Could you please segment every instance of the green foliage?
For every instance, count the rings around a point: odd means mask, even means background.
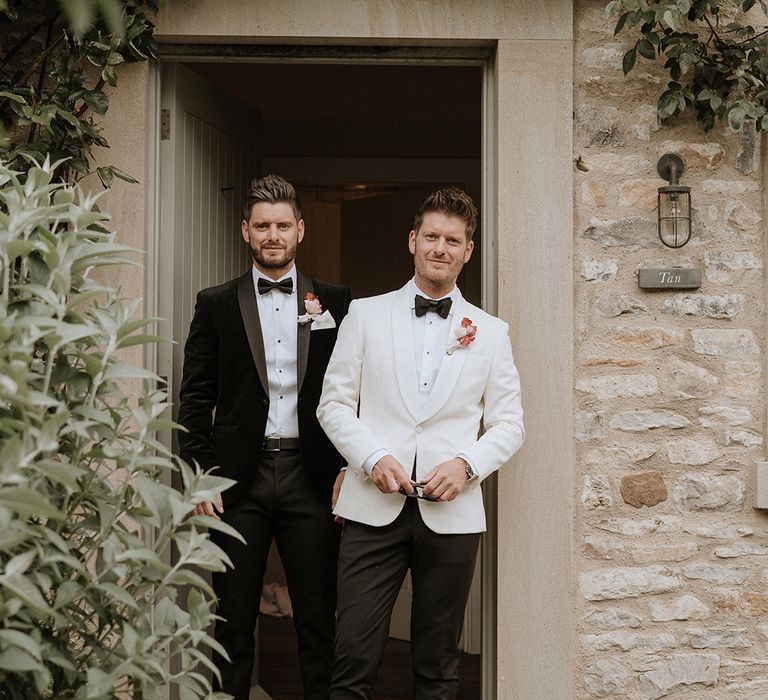
[[[0,13],[0,121],[5,135],[0,147],[0,155],[13,169],[26,170],[26,156],[41,162],[47,157],[60,164],[58,177],[72,181],[89,173],[93,147],[107,147],[99,130],[98,119],[106,113],[108,106],[107,86],[116,86],[117,66],[124,62],[142,61],[155,56],[154,26],[146,13],[155,14],[158,6],[151,0],[8,0],[5,10]],[[133,182],[129,176],[113,166],[103,166],[97,173],[107,188],[115,177]]]
[[[155,341],[146,331],[147,320],[134,320],[135,303],[122,299],[116,290],[94,278],[93,271],[125,262],[130,251],[102,227],[107,217],[93,209],[97,198],[53,180],[55,167],[47,161],[41,167],[33,163],[24,177],[0,163],[0,697],[12,700],[54,699],[107,700],[124,691],[126,697],[153,699],[158,688],[176,684],[183,700],[229,696],[211,694],[209,684],[199,669],[210,665],[203,648],[216,644],[205,632],[212,619],[212,591],[195,569],[222,570],[226,557],[207,537],[208,526],[236,534],[223,523],[191,514],[195,503],[212,499],[232,482],[195,471],[175,458],[155,436],[166,427],[167,396],[157,389],[158,377],[126,360],[126,349]],[[180,492],[170,486],[170,472],[179,472],[184,487]]]
[[[768,11],[765,0],[739,0],[727,4],[714,0],[614,0],[606,6],[606,16],[617,18],[615,33],[639,27],[640,37],[624,55],[623,66],[625,75],[635,67],[638,55],[650,60],[664,56],[666,69],[671,79],[658,101],[658,113],[661,121],[677,116],[691,106],[706,131],[713,129],[716,119],[738,132],[749,119],[761,130],[768,131],[768,27],[757,28],[747,23],[746,13],[757,5],[765,16]],[[731,22],[722,18],[729,12],[733,15]]]

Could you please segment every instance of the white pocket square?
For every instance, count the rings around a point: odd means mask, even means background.
[[[316,315],[312,317],[311,331],[335,328],[336,324],[334,319],[329,310],[325,310],[320,316]]]

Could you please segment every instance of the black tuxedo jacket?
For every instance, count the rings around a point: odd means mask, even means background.
[[[185,352],[178,421],[189,432],[179,431],[180,456],[190,464],[196,460],[205,470],[218,465],[217,475],[233,479],[238,483],[223,493],[224,504],[234,502],[249,486],[260,455],[269,409],[269,398],[265,351],[251,269],[244,276],[199,292]],[[297,316],[305,313],[304,300],[307,292],[315,292],[325,310],[331,311],[337,328],[311,331],[310,324],[299,325],[297,341],[298,418],[302,457],[311,483],[319,498],[329,501],[333,482],[342,464],[341,458],[319,425],[316,416],[324,375],[336,340],[338,328],[347,311],[352,296],[349,288],[312,279],[298,272],[297,277]]]

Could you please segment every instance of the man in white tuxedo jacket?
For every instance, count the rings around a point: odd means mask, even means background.
[[[317,413],[321,426],[349,465],[333,512],[345,521],[339,560],[337,626],[331,700],[373,698],[373,685],[386,641],[393,605],[407,570],[411,570],[413,589],[411,629],[415,699],[455,699],[458,684],[459,640],[481,532],[486,528],[480,483],[512,457],[524,440],[519,378],[512,356],[507,324],[464,300],[455,281],[472,252],[477,213],[471,197],[452,187],[427,196],[419,210],[408,241],[415,268],[414,278],[398,291],[352,302],[328,366]]]

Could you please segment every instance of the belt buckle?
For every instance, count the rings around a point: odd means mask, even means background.
[[[265,452],[277,452],[281,450],[280,443],[280,438],[264,438],[263,448]],[[269,447],[270,444],[274,445],[274,447]]]

